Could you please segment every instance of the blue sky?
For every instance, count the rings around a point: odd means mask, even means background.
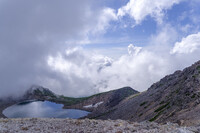
[[[199,32],[199,24],[198,19],[200,16],[200,10],[198,7],[199,1],[180,1],[179,3],[171,5],[169,8],[165,9],[162,10],[163,14],[162,20],[162,24],[158,24],[155,17],[153,17],[149,13],[139,24],[135,24],[135,20],[128,14],[119,20],[115,21],[111,21],[109,27],[105,33],[101,35],[96,38],[92,36],[91,40],[96,39],[98,39],[91,44],[93,45],[87,45],[83,46],[87,49],[87,48],[92,49],[101,49],[105,48],[110,50],[110,48],[119,47],[126,47],[130,44],[132,43],[137,46],[141,46],[143,47],[149,45],[150,45],[150,41],[151,37],[157,34],[161,29],[167,25],[170,25],[177,33],[178,34],[176,39],[172,44],[168,44],[173,46],[176,41],[180,41],[183,37],[185,37],[190,34]],[[102,6],[106,6],[115,10],[115,14],[122,6],[124,6],[130,1],[126,0],[120,0],[118,1],[111,0],[107,1],[101,2]],[[197,19],[196,21],[192,19]],[[162,45],[162,42],[159,43]]]
[[[164,76],[172,73],[177,70],[181,70],[199,60],[200,60],[200,0],[122,0],[61,0],[57,1],[51,0],[20,0],[16,1],[12,0],[0,0],[0,60],[1,64],[0,69],[0,90],[1,92],[0,97],[4,97],[10,95],[19,95],[24,92],[33,85],[38,85],[46,87],[59,94],[78,97],[115,89],[126,86],[129,86],[139,91],[144,91],[148,89],[150,85],[158,81]]]
[[[105,45],[109,45],[113,48],[113,45],[117,45],[115,41],[112,45],[111,44],[110,40],[113,40],[121,38],[129,38],[123,41],[118,41],[119,43],[118,47],[119,46],[123,45],[124,47],[125,43],[132,42],[135,44],[143,46],[148,45],[148,40],[151,36],[156,34],[156,32],[159,32],[160,28],[161,28],[166,25],[170,25],[179,32],[180,38],[189,34],[195,31],[190,30],[184,32],[178,31],[185,26],[189,24],[188,28],[197,30],[198,32],[198,25],[200,24],[192,19],[200,17],[199,16],[198,1],[181,1],[177,4],[173,5],[167,9],[163,9],[163,11],[162,11],[164,15],[162,19],[163,20],[163,24],[158,24],[155,19],[155,18],[148,14],[139,24],[135,24],[135,20],[128,15],[124,16],[122,19],[115,21],[111,21],[110,24],[109,29],[101,36],[97,38],[99,38],[103,40],[109,39],[108,44],[104,43],[96,43],[102,47],[109,47]],[[114,9],[116,13],[118,9],[128,3],[128,1],[123,0],[115,2],[111,0],[110,1],[106,1],[102,2],[104,5]],[[95,46],[90,46],[93,47]]]

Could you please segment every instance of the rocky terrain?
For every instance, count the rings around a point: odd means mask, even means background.
[[[32,132],[37,133],[56,133],[54,132],[61,133],[113,133],[164,133],[195,133],[200,132],[200,128],[198,127],[181,127],[176,124],[169,123],[162,125],[152,122],[153,123],[147,122],[143,122],[141,123],[118,120],[112,121],[114,120],[95,120],[85,119],[81,120],[67,119],[49,119],[33,118],[29,118],[31,119],[25,118],[27,119],[0,119],[0,133],[15,133],[13,132],[28,133]]]
[[[103,119],[121,119],[141,122],[142,121],[147,120],[153,122],[163,123],[170,122],[175,122],[181,125],[187,125],[187,126],[200,124],[200,66],[200,61],[187,68],[182,71],[177,71],[173,74],[167,76],[162,79],[158,82],[154,84],[146,91],[136,95],[131,96],[122,101],[120,104],[110,109],[110,113],[106,113],[96,118]]]

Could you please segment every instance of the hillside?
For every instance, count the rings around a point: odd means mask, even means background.
[[[65,105],[64,106],[64,108],[76,109],[80,109],[92,112],[91,115],[94,113],[97,114],[102,113],[109,109],[118,104],[127,97],[134,94],[138,93],[138,92],[129,87],[126,87],[115,90],[110,91],[96,94],[91,96],[78,98],[68,97],[66,97],[62,95],[58,95],[49,90],[49,89],[41,87],[42,86],[33,86],[21,97],[16,99],[10,98],[0,100],[0,117],[5,117],[2,113],[2,112],[5,108],[14,104],[15,104],[28,101],[30,100],[34,100],[49,101],[61,104]],[[97,109],[98,111],[98,112],[96,111]]]
[[[167,76],[162,79],[158,82],[154,84],[145,92],[143,92],[138,95],[132,96],[128,98],[123,101],[118,105],[112,109],[112,113],[107,113],[97,118],[100,119],[121,119],[135,121],[142,121],[147,120],[153,122],[165,123],[170,121],[171,122],[176,122],[182,125],[196,125],[200,123],[200,83],[200,61],[187,68],[182,71],[177,71],[173,74]]]

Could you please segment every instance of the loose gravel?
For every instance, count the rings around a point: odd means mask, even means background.
[[[79,120],[75,119],[65,119],[43,118],[23,118],[21,119],[0,119],[0,133],[16,133],[14,132],[23,133],[133,133],[131,132],[138,133],[193,133],[200,132],[200,128],[196,127],[181,127],[176,124],[169,123],[164,125],[160,125],[156,123],[144,122],[140,123],[124,121],[125,120],[99,120],[83,119]]]

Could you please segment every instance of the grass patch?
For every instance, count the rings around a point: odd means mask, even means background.
[[[192,98],[195,98],[196,94],[194,94],[190,97]]]
[[[146,101],[140,104],[140,106],[142,106],[146,104],[148,102]]]
[[[187,96],[189,96],[191,94],[188,92],[184,94]]]
[[[191,77],[196,78],[200,75],[196,74]],[[199,72],[200,74],[200,71]]]
[[[170,102],[169,102],[165,104],[156,109],[154,112],[158,112],[165,108],[169,105]]]
[[[168,110],[171,106],[170,105],[167,107]]]
[[[164,104],[164,101],[161,101],[160,104]]]
[[[180,91],[180,89],[178,89],[177,88],[176,93],[179,93]]]
[[[197,70],[200,70],[200,66],[197,66]]]
[[[138,117],[140,117],[144,114],[142,113],[138,115],[140,116]]]
[[[148,121],[152,122],[155,121],[158,117],[159,116],[160,116],[163,111],[160,111],[160,112]]]

